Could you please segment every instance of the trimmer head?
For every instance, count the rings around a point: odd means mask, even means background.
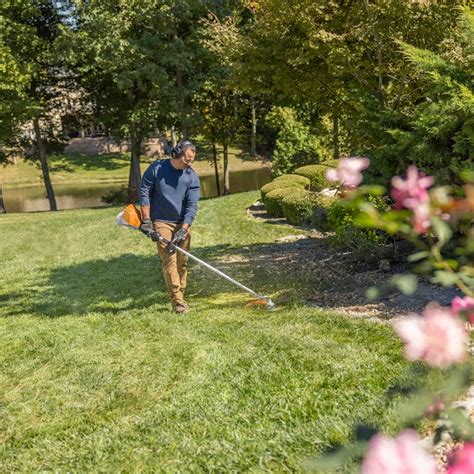
[[[271,299],[270,298],[266,298],[264,299],[258,299],[252,300],[245,305],[246,308],[250,308],[259,307],[269,311],[271,311],[275,309],[275,305]]]
[[[272,311],[276,309],[275,303],[270,299],[268,299],[265,309],[268,311]]]

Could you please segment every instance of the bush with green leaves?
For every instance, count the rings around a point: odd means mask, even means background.
[[[310,163],[318,163],[320,156],[318,149],[320,145],[317,138],[306,123],[304,123],[293,108],[276,106],[266,115],[266,122],[271,126],[278,131],[273,157],[272,170],[274,175],[277,176],[290,172],[297,167]]]
[[[307,190],[302,191],[296,189],[291,192],[288,192],[281,202],[281,206],[283,214],[289,224],[295,225],[306,224],[310,222],[313,211],[317,204],[318,198],[318,194]]]
[[[279,189],[291,187],[300,187],[301,189],[305,189],[305,187],[310,187],[299,183],[299,182],[291,180],[281,180],[279,181],[275,180],[266,184],[260,189],[262,201],[265,202],[266,195],[270,192]]]
[[[126,203],[128,194],[128,187],[125,185],[123,185],[118,188],[109,191],[101,196],[101,201],[106,204],[115,206],[118,205],[123,205]]]
[[[326,179],[326,172],[330,167],[320,164],[316,165],[309,165],[298,168],[294,171],[295,174],[300,175],[306,177],[310,180],[310,189],[313,191],[319,191],[326,188],[331,187],[331,183]]]
[[[370,121],[370,126],[367,132],[375,137],[374,148],[365,151],[371,158],[373,166],[369,170],[369,182],[388,185],[392,176],[400,173],[411,163],[420,169],[434,176],[437,183],[448,183],[459,186],[463,183],[458,179],[462,171],[473,167],[474,147],[474,83],[472,79],[472,73],[474,66],[474,15],[470,13],[463,14],[455,28],[455,34],[443,42],[436,50],[422,49],[400,41],[398,45],[413,76],[418,78],[422,95],[413,106],[391,111],[387,110],[375,111],[368,108],[360,118],[365,130]]]
[[[291,186],[289,187],[278,188],[266,193],[264,201],[265,207],[268,213],[273,217],[284,217],[282,206],[282,202],[285,197],[291,194],[308,192],[301,186]]]
[[[334,168],[337,168],[339,164],[339,160],[335,159],[330,159],[332,160],[327,160],[320,163],[322,165]]]
[[[325,195],[318,193],[317,195],[316,204],[313,210],[310,220],[310,226],[318,230],[322,231],[326,231],[330,230],[328,222],[328,211],[332,204],[338,200],[339,200],[339,196],[331,196]]]
[[[278,177],[273,180],[272,182],[277,183],[283,183],[291,182],[295,184],[296,185],[300,185],[304,187],[305,189],[309,189],[310,185],[310,181],[309,178],[300,175],[294,174],[286,174]]]
[[[327,221],[329,228],[335,232],[333,242],[338,246],[347,247],[359,252],[363,252],[379,245],[385,244],[388,239],[388,234],[381,230],[361,228],[357,223],[357,218],[359,214],[359,210],[349,202],[341,200],[335,200],[329,207],[327,214]],[[378,211],[385,211],[389,209],[388,204],[380,197],[369,195],[367,199]]]

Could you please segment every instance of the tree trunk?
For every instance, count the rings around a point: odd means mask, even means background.
[[[182,70],[178,65],[176,72],[177,79],[177,83],[179,98],[179,111],[181,118],[180,120],[181,128],[182,139],[188,139],[188,132],[186,124],[185,98],[184,96],[183,83]]]
[[[340,157],[339,125],[339,117],[337,112],[334,112],[332,117],[333,131],[333,159],[339,159]]]
[[[381,104],[385,107],[386,105],[386,99],[384,86],[383,81],[383,63],[382,50],[382,46],[379,44],[377,51],[378,79],[378,91],[380,99]]]
[[[172,145],[174,148],[177,144],[177,140],[176,131],[174,125],[171,128],[171,135]]]
[[[224,184],[224,190],[223,194],[227,196],[230,192],[230,178],[229,174],[228,157],[228,148],[227,137],[225,137],[223,141],[223,162]]]
[[[176,68],[176,82],[177,88],[179,109],[179,113],[181,117],[180,122],[180,130],[182,135],[182,139],[188,139],[188,133],[186,121],[186,107],[184,90],[183,85],[183,72],[179,63]],[[178,41],[179,37],[175,31],[174,36],[175,41]]]
[[[2,187],[0,184],[0,214],[3,214],[7,212],[5,207],[4,204],[2,189]]]
[[[232,97],[233,105],[233,117],[235,122],[239,121],[238,120],[238,102],[237,97],[234,93]]]
[[[252,96],[251,101],[251,124],[252,128],[251,133],[251,154],[252,158],[257,159],[256,142],[257,122],[256,115],[255,100]]]
[[[131,161],[129,175],[127,199],[127,203],[135,203],[139,201],[139,192],[141,180],[140,159],[142,140],[138,135],[134,127],[132,127],[130,132],[131,148]]]
[[[33,123],[36,141],[36,145],[42,170],[42,174],[44,182],[51,211],[57,211],[57,206],[54,191],[51,183],[47,158],[46,151],[42,137],[39,122],[39,118],[35,116]]]
[[[383,107],[387,106],[386,105],[386,99],[384,86],[383,81],[383,67],[382,44],[383,44],[379,34],[374,29],[374,39],[373,43],[377,46],[377,67],[378,85],[378,89],[377,94],[380,102]],[[364,0],[364,3],[368,19],[373,22],[372,14],[371,13],[368,0]]]
[[[221,197],[220,183],[218,165],[216,142],[214,132],[212,135],[212,147],[213,159],[215,175],[216,185],[217,195]]]

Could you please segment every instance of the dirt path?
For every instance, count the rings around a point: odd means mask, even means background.
[[[354,255],[349,251],[336,250],[330,243],[330,235],[311,230],[302,230],[306,233],[299,235],[291,235],[276,240],[274,244],[259,247],[259,254],[252,257],[255,261],[261,260],[271,267],[271,272],[298,273],[304,277],[309,293],[307,300],[308,305],[325,309],[332,309],[353,316],[385,320],[403,316],[413,312],[421,312],[428,302],[435,301],[442,305],[449,305],[451,300],[460,293],[454,288],[446,288],[424,281],[420,282],[415,293],[411,295],[405,295],[393,287],[376,301],[369,301],[366,296],[366,290],[370,287],[388,281],[394,274],[403,272],[405,268],[402,257],[401,262],[390,266],[390,261],[379,256],[369,255],[362,258]],[[276,225],[288,225],[285,219],[274,219],[267,215],[262,205],[256,203],[246,210],[251,217]]]

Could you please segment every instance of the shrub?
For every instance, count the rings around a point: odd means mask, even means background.
[[[277,183],[290,182],[295,184],[296,185],[300,185],[307,189],[310,187],[310,182],[309,178],[300,175],[294,174],[285,174],[287,175],[282,175],[274,179],[272,182]]]
[[[284,217],[283,211],[281,205],[283,198],[290,194],[294,193],[298,193],[307,192],[303,187],[299,186],[292,186],[288,187],[278,188],[266,193],[264,201],[265,207],[268,213],[273,217]]]
[[[337,200],[331,204],[327,212],[327,219],[329,227],[334,230],[335,234],[333,241],[336,245],[350,248],[358,252],[365,252],[376,246],[387,243],[388,239],[388,234],[380,230],[363,228],[356,225],[355,218],[359,212],[357,208],[352,207],[343,201]],[[389,207],[385,201],[379,197],[369,195],[366,199],[370,202],[380,211],[386,211]]]
[[[323,189],[331,186],[331,183],[326,179],[325,174],[328,170],[328,166],[320,165],[309,165],[295,169],[294,173],[308,178],[310,181],[310,189],[313,191],[319,191]]]
[[[320,163],[320,164],[328,167],[337,168],[338,164],[339,164],[339,160],[335,159],[331,159],[333,160],[327,160],[323,162]]]
[[[310,225],[318,230],[323,231],[327,231],[331,229],[328,223],[328,211],[330,207],[333,203],[339,199],[337,196],[330,196],[319,194],[318,193],[316,203],[310,221]]]
[[[101,201],[106,204],[111,205],[123,205],[126,203],[128,195],[128,186],[124,185],[116,189],[111,190],[101,196]]]
[[[260,189],[262,201],[265,202],[266,195],[270,192],[279,189],[298,186],[302,189],[304,189],[304,186],[298,184],[291,180],[286,180],[276,181],[276,180],[266,184]]]
[[[314,209],[317,204],[318,195],[313,192],[305,190],[304,191],[295,189],[284,197],[281,202],[281,206],[283,213],[289,224],[296,225],[307,223],[309,223]]]
[[[273,172],[278,175],[290,172],[296,167],[319,161],[319,145],[317,137],[312,133],[311,128],[297,111],[290,107],[282,107],[274,106],[267,115],[265,119],[267,123],[277,131],[277,136],[274,150],[272,154],[273,162]]]

